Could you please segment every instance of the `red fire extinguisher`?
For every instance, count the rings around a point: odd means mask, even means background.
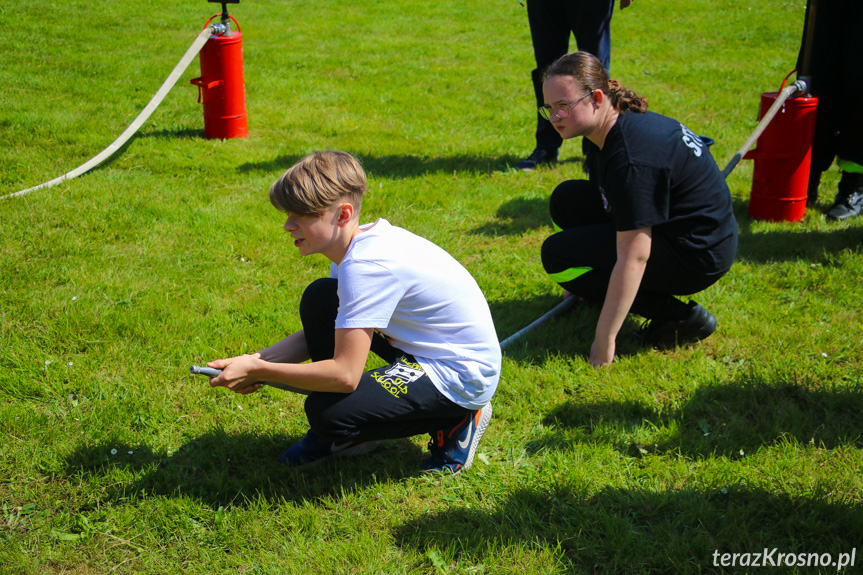
[[[226,32],[221,35],[212,35],[200,52],[201,76],[190,81],[198,87],[198,102],[203,104],[204,113],[205,135],[207,139],[219,139],[242,138],[248,136],[242,49],[242,34],[238,23],[235,18],[227,13],[227,3],[239,3],[239,0],[209,0],[222,3],[222,13],[214,15],[204,24],[205,29],[215,17],[221,16]],[[231,31],[231,20],[237,25],[237,32]]]
[[[815,121],[818,98],[813,96],[797,96],[786,100],[777,114],[757,140],[757,147],[745,155],[744,159],[754,159],[753,183],[750,197],[749,212],[750,217],[757,220],[800,222],[804,217],[808,192],[811,153],[815,127]],[[779,92],[762,93],[759,118],[764,116],[782,92],[789,77],[785,78]]]

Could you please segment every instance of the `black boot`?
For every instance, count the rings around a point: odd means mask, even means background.
[[[558,150],[551,148],[543,148],[537,147],[530,155],[529,157],[516,164],[515,169],[520,171],[531,172],[537,169],[542,164],[555,164],[558,160]]]
[[[643,343],[649,346],[663,349],[696,342],[706,338],[716,331],[717,325],[716,317],[694,301],[690,301],[688,305],[688,314],[683,320],[649,320],[639,333]]]
[[[826,216],[828,220],[841,220],[860,215],[863,210],[863,174],[859,173],[843,172],[838,187],[838,192],[833,205],[829,210]]]

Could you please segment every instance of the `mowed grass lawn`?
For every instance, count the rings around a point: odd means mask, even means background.
[[[863,564],[863,439],[862,317],[863,219],[831,224],[822,217],[839,181],[835,167],[824,176],[820,204],[799,223],[766,223],[747,218],[753,163],[745,161],[728,177],[741,230],[738,262],[726,278],[695,298],[718,316],[719,331],[699,345],[660,353],[622,341],[616,365],[596,373],[586,362],[598,311],[577,307],[507,347],[493,420],[472,469],[458,477],[423,476],[419,470],[427,437],[388,442],[372,455],[296,471],[274,460],[306,431],[301,398],[271,389],[241,398],[188,373],[189,364],[258,349],[299,328],[296,308],[304,286],[328,270],[323,257],[300,258],[282,230],[283,216],[270,207],[265,190],[282,171],[313,149],[344,149],[360,157],[370,176],[364,221],[382,217],[437,242],[473,272],[489,301],[501,340],[556,306],[562,293],[542,272],[538,248],[550,232],[546,200],[557,182],[584,176],[579,142],[566,143],[560,165],[525,175],[508,169],[533,149],[532,52],[525,9],[515,0],[450,2],[248,0],[231,8],[243,31],[249,138],[206,141],[195,86],[197,60],[136,136],[100,168],[60,186],[0,203],[0,573],[417,573],[567,573],[858,572]],[[76,168],[114,140],[150,100],[218,3],[24,0],[0,6],[4,35],[0,73],[0,196],[36,185]],[[777,88],[796,63],[805,1],[639,0],[613,18],[612,76],[649,98],[651,107],[716,140],[712,150],[722,168],[755,127],[759,95]]]

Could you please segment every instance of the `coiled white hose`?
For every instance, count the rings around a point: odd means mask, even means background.
[[[99,154],[77,168],[59,177],[39,185],[0,197],[3,200],[27,194],[40,189],[52,187],[83,174],[101,163],[124,145],[139,129],[161,103],[203,47],[211,35],[221,33],[223,24],[217,23],[201,31],[152,99],[123,133]]]

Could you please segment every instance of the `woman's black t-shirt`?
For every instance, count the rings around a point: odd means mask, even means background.
[[[650,226],[655,241],[666,241],[685,267],[704,274],[723,273],[730,268],[736,254],[738,231],[728,187],[708,148],[697,135],[676,120],[652,112],[621,114],[607,135],[602,150],[587,140],[585,145],[590,180],[599,190],[604,205],[618,231],[627,231]]]

